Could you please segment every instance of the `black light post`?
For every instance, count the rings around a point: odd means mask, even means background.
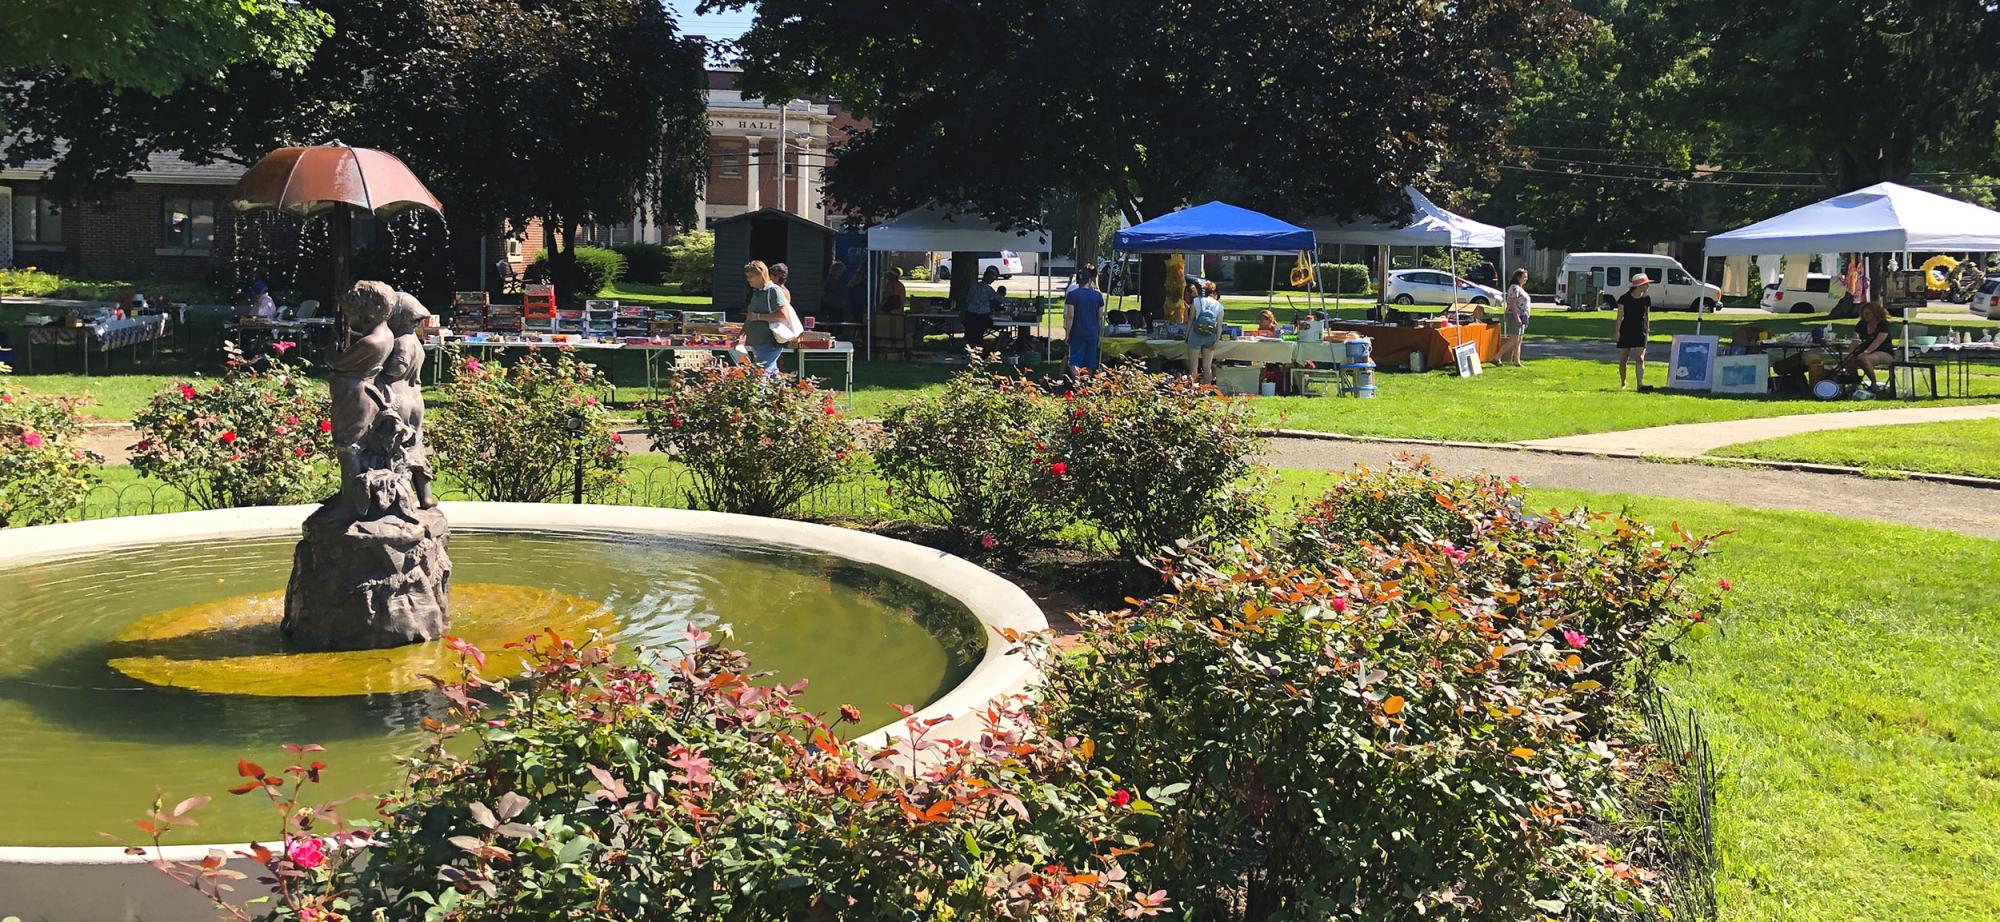
[[[586,420],[582,410],[571,411],[565,423],[567,429],[572,437],[575,455],[575,473],[573,487],[573,504],[583,504],[584,463],[583,436]]]

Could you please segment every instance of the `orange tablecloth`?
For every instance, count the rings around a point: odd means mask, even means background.
[[[1336,321],[1330,321],[1325,325],[1328,330],[1352,332],[1371,337],[1373,341],[1372,355],[1379,367],[1406,367],[1410,353],[1421,351],[1425,356],[1425,368],[1455,366],[1454,350],[1459,343],[1476,343],[1482,363],[1491,361],[1498,348],[1500,333],[1498,325],[1478,323],[1443,328],[1429,327],[1405,327]]]

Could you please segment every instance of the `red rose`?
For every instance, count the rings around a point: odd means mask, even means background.
[[[1067,464],[1059,461],[1051,464],[1050,469],[1051,473],[1058,477],[1066,476],[1067,470]]]
[[[237,434],[232,430],[227,430],[220,434],[220,440],[226,444],[233,444],[237,439]]]
[[[1333,598],[1328,606],[1336,613],[1342,613],[1346,611],[1350,604],[1343,598]]]
[[[1111,803],[1121,808],[1129,805],[1132,800],[1132,796],[1129,791],[1122,789],[1118,789],[1113,792],[1110,798]]]
[[[191,386],[184,383],[179,385],[179,391],[184,399],[193,400],[196,396],[196,390]]]
[[[319,428],[322,433],[332,433],[333,425],[331,421],[326,419],[322,419],[319,424]]]

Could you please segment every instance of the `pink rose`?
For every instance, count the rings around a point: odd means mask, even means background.
[[[1588,643],[1587,636],[1574,630],[1566,629],[1563,632],[1564,641],[1571,647],[1575,649],[1582,649],[1586,647]]]
[[[993,550],[997,545],[997,541],[994,536],[989,534],[981,536],[981,545],[984,550]]]
[[[464,367],[466,371],[475,373],[481,370],[481,364],[475,359],[469,358],[464,362]]]
[[[317,838],[296,839],[287,847],[287,857],[300,868],[311,869],[321,866],[326,859],[324,842]]]
[[[44,439],[39,433],[31,431],[26,433],[20,438],[24,445],[29,448],[38,448],[44,446]]]
[[[297,343],[290,341],[277,341],[272,344],[273,349],[281,356],[290,349],[294,347]]]

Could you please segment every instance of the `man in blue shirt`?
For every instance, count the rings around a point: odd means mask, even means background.
[[[1069,351],[1068,366],[1076,373],[1097,369],[1099,365],[1099,347],[1105,298],[1096,288],[1096,272],[1086,270],[1078,274],[1075,286],[1065,296],[1065,330]]]

